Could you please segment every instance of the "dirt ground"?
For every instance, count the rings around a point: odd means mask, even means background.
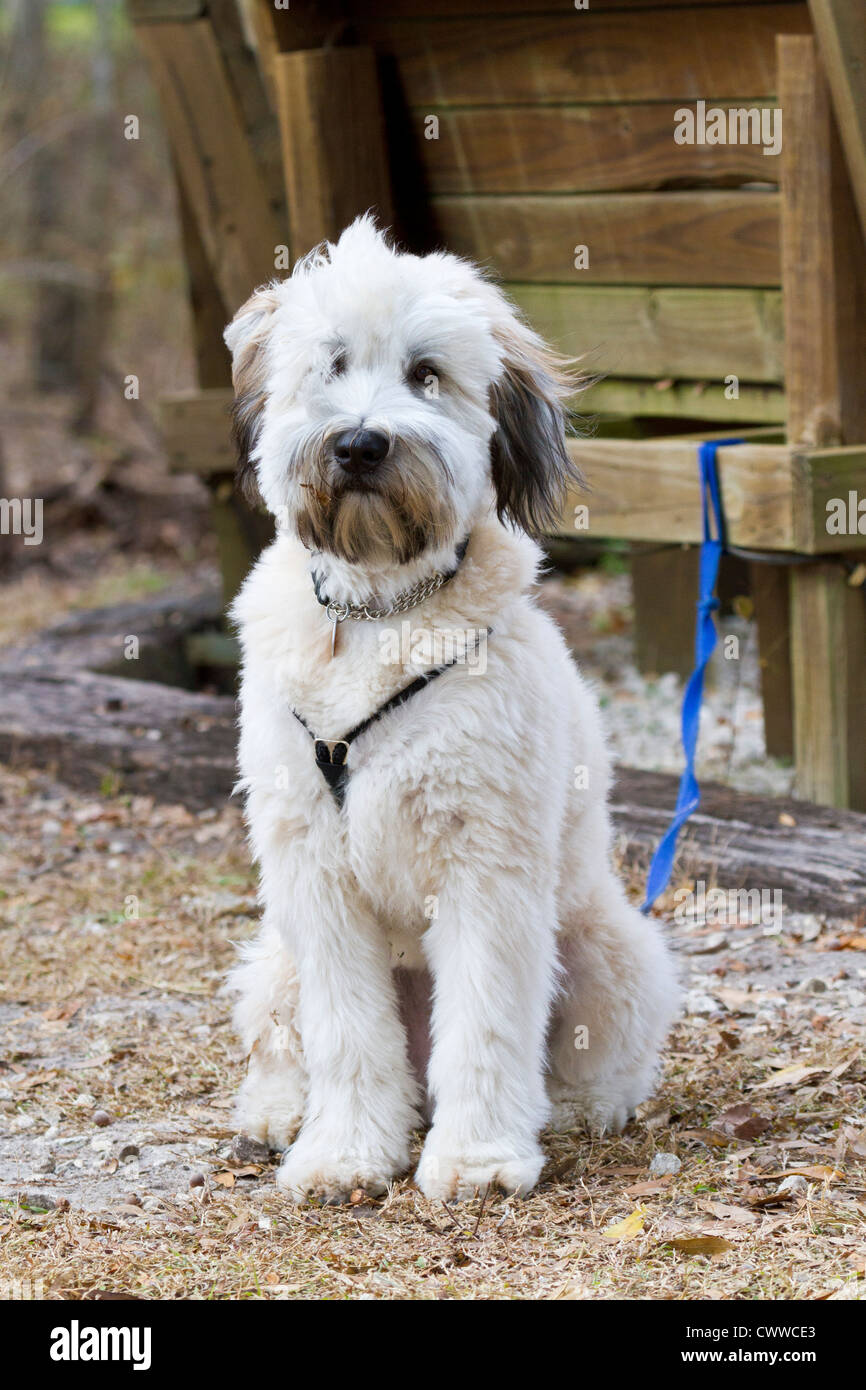
[[[538,1190],[524,1201],[491,1193],[461,1207],[429,1203],[406,1178],[380,1202],[362,1198],[351,1208],[294,1208],[274,1186],[275,1161],[234,1138],[230,1106],[242,1069],[222,982],[236,942],[253,932],[258,910],[237,808],[197,814],[141,799],[73,795],[44,775],[5,773],[0,780],[0,1288],[54,1298],[96,1298],[120,1292],[143,1298],[517,1299],[650,1298],[857,1298],[866,1294],[866,1139],[864,1041],[866,1030],[866,932],[863,925],[788,914],[770,927],[668,920],[688,990],[685,1015],[672,1033],[657,1094],[621,1137],[592,1141],[578,1133],[546,1139],[549,1163]]]

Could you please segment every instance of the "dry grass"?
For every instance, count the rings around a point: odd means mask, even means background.
[[[236,938],[254,929],[254,891],[236,811],[202,816],[140,800],[85,800],[35,778],[5,776],[2,782],[3,1042],[0,1112],[13,1142],[39,1143],[47,1131],[58,1154],[67,1138],[84,1133],[80,1162],[33,1174],[24,1163],[2,1186],[0,1278],[40,1281],[49,1297],[79,1298],[120,1291],[148,1298],[772,1298],[856,1296],[862,1290],[866,1244],[862,1050],[845,1019],[783,1016],[776,1028],[751,1016],[686,1020],[675,1030],[657,1097],[622,1137],[591,1142],[578,1134],[548,1138],[549,1165],[540,1189],[525,1202],[493,1194],[462,1207],[429,1203],[405,1180],[386,1199],[345,1209],[293,1208],[273,1186],[273,1165],[237,1167],[227,1156],[229,1101],[241,1071],[220,986]],[[754,1140],[722,1134],[711,1126],[728,1106],[749,1100],[769,1124]],[[160,1170],[117,1161],[116,1152],[132,1131],[143,1150],[173,1154],[169,1190],[154,1181]],[[821,1068],[802,1082],[757,1093],[750,1090],[791,1059]],[[648,1165],[659,1150],[677,1153],[683,1165],[673,1177],[651,1178]],[[95,1204],[77,1185],[92,1171],[111,1195]],[[806,1175],[800,1191],[779,1195],[780,1175],[800,1167]],[[668,1242],[710,1237],[704,1254]],[[92,1118],[100,1108],[112,1117],[103,1131]],[[622,1236],[609,1229],[631,1216]]]

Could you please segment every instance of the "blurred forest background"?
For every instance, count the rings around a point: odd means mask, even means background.
[[[14,584],[16,598],[0,618],[0,640],[11,641],[57,615],[45,607],[95,605],[145,593],[197,571],[212,560],[205,491],[195,479],[168,474],[156,425],[156,403],[161,393],[194,384],[186,285],[170,164],[155,97],[121,0],[0,0],[0,425],[0,496],[43,498],[45,539],[41,546],[5,542],[0,551],[3,579]],[[123,380],[133,374],[139,381],[139,399],[126,399]],[[138,117],[139,139],[125,138],[126,117]]]

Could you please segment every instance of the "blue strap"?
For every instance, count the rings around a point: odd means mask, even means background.
[[[719,447],[739,444],[743,441],[734,438],[701,443],[698,450],[703,518],[703,539],[700,556],[695,648],[695,667],[686,686],[682,707],[682,740],[686,763],[681,779],[676,806],[672,822],[657,848],[649,868],[645,900],[640,911],[647,913],[668,884],[672,873],[680,829],[700,804],[700,791],[694,768],[705,670],[716,646],[716,628],[713,615],[719,604],[714,593],[725,540],[723,519],[716,464],[716,454]]]

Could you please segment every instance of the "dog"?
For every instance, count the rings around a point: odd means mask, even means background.
[[[566,445],[567,403],[577,384],[574,365],[548,348],[488,277],[471,264],[443,251],[420,257],[397,251],[367,216],[298,263],[290,277],[257,290],[225,329],[236,393],[233,414],[241,471],[277,521],[277,538],[259,558],[232,607],[242,649],[239,767],[251,848],[260,869],[262,927],[233,972],[236,1024],[249,1060],[235,1115],[243,1131],[285,1152],[276,1181],[295,1200],[343,1201],[358,1189],[378,1195],[409,1168],[411,1134],[429,1123],[414,1181],[430,1199],[465,1199],[491,1185],[526,1195],[540,1179],[544,1125],[618,1131],[653,1088],[661,1045],[677,1008],[677,978],[658,926],[631,906],[611,866],[607,751],[596,700],[580,676],[558,629],[532,598],[542,553],[531,536],[550,528],[576,475]],[[437,661],[436,634],[452,635],[447,661]]]

